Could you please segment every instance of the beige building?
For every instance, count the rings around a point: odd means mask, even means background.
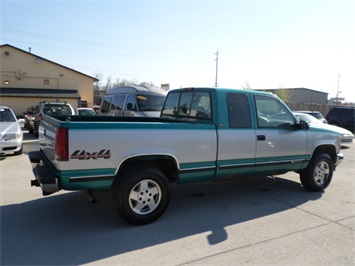
[[[79,105],[93,107],[93,83],[99,81],[97,79],[39,56],[7,44],[0,46],[0,104],[11,107],[18,117],[29,108],[28,107],[37,105],[41,101],[65,101],[71,104],[75,109]]]

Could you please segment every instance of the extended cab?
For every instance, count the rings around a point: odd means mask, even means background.
[[[188,88],[169,91],[160,118],[147,118],[96,116],[52,116],[44,115],[39,128],[40,151],[28,154],[33,165],[36,179],[32,181],[32,185],[41,186],[44,196],[60,190],[84,190],[111,189],[117,209],[123,219],[132,224],[146,224],[158,219],[168,206],[170,195],[170,184],[214,180],[240,176],[267,175],[276,175],[292,171],[299,173],[303,187],[312,191],[323,191],[331,181],[335,168],[344,157],[340,152],[340,134],[316,125],[309,125],[305,122],[300,122],[283,102],[273,94],[255,91],[217,88]]]

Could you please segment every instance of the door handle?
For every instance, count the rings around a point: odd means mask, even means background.
[[[266,140],[266,139],[265,135],[257,135],[257,139],[258,141],[262,141]]]

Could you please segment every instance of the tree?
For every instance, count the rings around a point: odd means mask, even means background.
[[[99,80],[99,81],[95,83],[93,88],[94,90],[94,101],[96,101],[100,102],[101,100],[102,95],[106,94],[106,91],[111,89],[114,88],[127,86],[138,85],[152,85],[154,86],[153,82],[149,82],[145,81],[140,82],[136,79],[129,80],[127,79],[117,78],[114,82],[112,76],[109,75],[106,79],[104,76],[104,74],[100,73],[96,73],[95,72],[94,77]]]
[[[283,101],[286,103],[288,103],[291,95],[290,90],[285,89],[281,88],[280,88],[276,90],[275,89],[275,94]]]
[[[242,85],[242,89],[247,90],[251,90],[251,87],[249,82],[247,81],[245,81],[243,87]]]

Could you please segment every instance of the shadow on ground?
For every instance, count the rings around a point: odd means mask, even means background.
[[[76,265],[88,263],[113,256],[165,243],[205,232],[212,232],[206,239],[211,246],[224,241],[229,237],[224,229],[228,225],[234,225],[292,209],[307,202],[319,199],[323,193],[310,193],[303,189],[299,183],[280,178],[253,177],[217,183],[204,183],[180,185],[172,187],[172,198],[167,211],[159,220],[151,224],[143,226],[131,226],[126,224],[115,214],[111,200],[111,194],[107,191],[95,192],[99,202],[95,204],[88,203],[84,192],[63,192],[32,201],[16,204],[1,207],[1,265],[62,265],[67,264]]]

